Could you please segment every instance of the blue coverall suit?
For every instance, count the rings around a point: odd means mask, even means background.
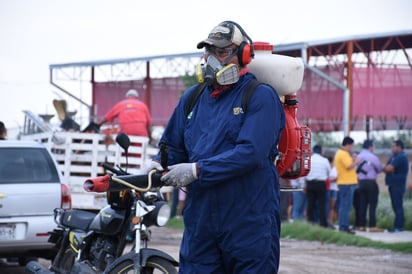
[[[404,218],[403,197],[405,192],[406,186],[407,177],[409,168],[409,164],[407,156],[403,150],[402,152],[392,155],[386,164],[391,164],[394,168],[394,173],[387,173],[385,178],[385,182],[388,186],[391,199],[392,207],[395,214],[394,223],[394,229],[403,230],[404,226]]]
[[[166,143],[169,148],[168,165],[187,162],[198,162],[200,173],[198,179],[189,185],[183,217],[185,228],[181,245],[179,273],[260,273],[278,273],[280,246],[279,245],[280,229],[279,204],[279,183],[277,170],[273,163],[273,158],[277,153],[277,145],[285,122],[284,111],[278,96],[272,87],[265,85],[259,85],[248,104],[247,113],[243,113],[241,106],[242,96],[246,84],[255,76],[248,72],[230,89],[222,92],[216,99],[211,97],[211,87],[207,87],[199,98],[191,115],[186,116],[188,94],[194,90],[194,86],[188,89],[178,103],[161,139],[160,143]]]

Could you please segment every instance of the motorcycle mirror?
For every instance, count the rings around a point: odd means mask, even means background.
[[[127,152],[128,149],[130,145],[130,139],[126,133],[120,132],[116,137],[116,142]]]

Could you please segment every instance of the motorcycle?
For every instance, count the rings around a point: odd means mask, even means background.
[[[65,210],[58,208],[54,211],[57,228],[50,232],[49,242],[55,243],[58,251],[49,269],[34,261],[29,262],[26,266],[26,272],[35,274],[52,273],[70,274],[75,273],[105,273],[109,274],[120,273],[165,273],[177,273],[178,262],[169,255],[160,250],[148,248],[148,243],[150,239],[150,226],[164,226],[168,221],[170,214],[170,209],[162,194],[158,189],[163,185],[160,180],[162,174],[154,170],[146,175],[130,175],[118,165],[116,169],[104,162],[103,167],[112,173],[99,177],[86,180],[84,184],[84,190],[91,192],[107,192],[108,204],[97,213],[81,210]],[[131,141],[123,132],[116,137],[116,141],[125,151],[127,160],[127,151]],[[161,147],[161,154],[162,164],[166,169],[167,163],[167,147]],[[127,242],[134,242],[131,250],[124,254]]]

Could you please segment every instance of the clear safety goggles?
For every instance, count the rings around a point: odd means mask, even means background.
[[[237,53],[238,47],[232,47],[220,48],[213,46],[207,46],[206,45],[205,50],[206,55],[213,55],[219,58],[225,58],[229,56],[234,55]]]

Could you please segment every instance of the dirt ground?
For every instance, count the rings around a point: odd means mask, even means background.
[[[279,274],[294,273],[346,273],[389,273],[393,274],[398,273],[412,273],[412,254],[407,254],[394,252],[387,250],[368,248],[363,248],[348,246],[339,246],[331,244],[323,244],[319,242],[301,241],[290,239],[281,239],[281,250]],[[153,228],[152,233],[153,238],[148,247],[159,249],[178,259],[179,247],[182,231],[169,228]],[[0,273],[7,274],[21,274],[25,273],[23,267],[18,267],[14,265],[5,266],[0,264]],[[42,263],[47,266],[50,261],[41,260]],[[401,237],[411,237],[411,233]],[[410,241],[412,245],[412,237]]]
[[[346,273],[389,273],[393,274],[408,273],[412,273],[412,255],[408,254],[393,252],[388,250],[347,246],[339,246],[331,244],[323,244],[319,242],[304,241],[300,241],[292,239],[281,239],[281,249],[279,274],[294,273]],[[153,232],[153,237],[152,246],[163,247],[163,251],[168,251],[174,258],[178,258],[179,243],[181,236],[181,231],[167,228],[156,228]],[[412,232],[404,235],[397,234],[393,236],[386,232],[379,235],[389,240],[391,236],[400,241],[408,241],[412,244]],[[364,232],[362,236],[367,236]],[[375,233],[373,236],[378,237]]]
[[[339,246],[331,244],[323,244],[319,242],[304,241],[300,241],[292,239],[281,239],[281,249],[279,273],[285,274],[288,273],[346,273],[389,273],[393,274],[398,273],[412,273],[412,254],[397,253],[387,250],[367,248],[361,248],[349,246]],[[152,244],[168,243],[164,250],[169,252],[174,258],[178,258],[179,243],[181,236],[181,231],[167,228],[157,228],[153,233],[153,239]],[[406,234],[403,236],[399,234],[394,237],[408,237],[405,239],[396,239],[410,241],[412,246],[412,234]],[[386,232],[386,234],[382,233],[381,236],[388,238],[393,236]],[[367,236],[364,232],[362,236]]]
[[[411,273],[412,265],[412,255],[392,252],[388,250],[375,249],[371,248],[363,248],[348,246],[340,246],[329,244],[323,244],[319,242],[300,241],[287,239],[281,240],[281,252],[279,273],[285,274],[286,273]]]

